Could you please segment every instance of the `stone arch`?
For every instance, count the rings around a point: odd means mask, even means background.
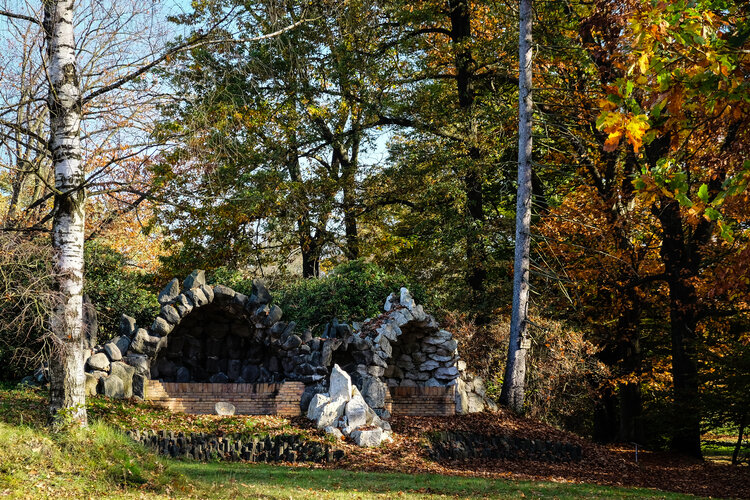
[[[324,379],[327,371],[321,364],[320,342],[313,342],[307,335],[304,342],[294,331],[296,324],[282,321],[282,309],[271,303],[271,296],[262,281],[254,280],[250,297],[222,285],[206,285],[204,271],[195,271],[182,282],[174,278],[159,294],[161,310],[149,328],[138,328],[133,319],[123,314],[121,325],[121,335],[117,340],[124,355],[123,363],[135,369],[136,375],[144,379],[139,385],[149,379],[157,379],[166,382],[265,383],[289,381],[300,381],[306,384],[314,384]],[[134,390],[134,394],[143,397],[143,392]],[[102,370],[99,376],[106,377],[106,372]]]
[[[289,362],[281,363],[288,358],[281,355],[280,345],[265,341],[270,335],[270,328],[266,326],[270,315],[257,324],[253,316],[235,306],[234,301],[212,301],[185,314],[167,336],[162,337],[160,348],[151,363],[151,377],[167,382],[263,383],[277,382],[295,379],[295,374]],[[277,330],[286,325],[280,324]]]

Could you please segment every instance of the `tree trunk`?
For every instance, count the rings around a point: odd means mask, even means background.
[[[700,258],[683,233],[683,226],[678,202],[672,199],[662,200],[658,214],[663,233],[661,256],[664,263],[669,291],[670,326],[672,345],[672,364],[674,408],[671,448],[675,451],[701,458],[699,388],[696,358],[698,311],[697,293],[691,281],[696,275],[696,271]]]
[[[47,73],[49,78],[48,106],[50,111],[50,145],[55,174],[55,206],[52,230],[52,242],[55,255],[56,285],[58,295],[50,322],[53,339],[53,351],[50,363],[50,410],[52,423],[87,425],[84,385],[85,381],[83,352],[82,313],[84,220],[85,193],[83,187],[84,178],[80,140],[81,100],[79,78],[76,65],[73,23],[74,0],[44,0],[44,24],[48,61]]]
[[[463,178],[466,201],[466,213],[468,220],[466,231],[466,247],[467,269],[466,280],[472,292],[472,302],[477,305],[484,301],[485,284],[487,273],[485,268],[486,254],[481,238],[484,217],[483,196],[483,178],[479,164],[481,160],[481,153],[478,147],[478,127],[474,114],[475,95],[472,81],[474,68],[473,56],[469,44],[471,36],[471,15],[469,2],[465,0],[450,0],[451,39],[455,50],[456,81],[459,107],[463,117],[467,122],[467,139],[470,163]]]
[[[300,245],[302,256],[302,270],[303,278],[310,278],[319,276],[319,252],[316,244],[311,240],[313,239],[312,235],[307,235],[303,234],[301,238]]]
[[[630,287],[626,292],[628,300],[622,304],[623,310],[618,321],[617,333],[621,340],[619,362],[621,374],[628,378],[635,378],[636,382],[627,382],[619,384],[618,390],[619,398],[619,426],[618,439],[622,442],[641,442],[643,437],[641,420],[642,406],[640,387],[640,379],[642,368],[642,360],[640,342],[640,315],[641,305],[637,290]]]
[[[343,191],[343,205],[345,233],[345,237],[346,243],[345,252],[347,260],[355,260],[359,258],[359,247],[357,221],[355,211],[355,189],[353,183],[345,183]]]
[[[342,158],[342,164],[343,210],[346,246],[345,251],[347,260],[355,260],[359,258],[360,254],[356,208],[356,173],[358,166],[358,157],[361,138],[361,134],[357,128],[351,139],[351,155],[347,158]]]
[[[529,268],[531,209],[531,200],[532,122],[533,105],[532,96],[532,11],[531,0],[520,0],[519,61],[519,136],[518,181],[515,245],[513,296],[509,346],[504,380],[501,395],[501,403],[518,412],[522,411],[525,397],[527,317],[529,290]]]
[[[738,437],[732,456],[732,465],[739,465],[739,455],[741,450],[744,432],[747,422],[747,410],[744,410],[741,416],[739,424]]]

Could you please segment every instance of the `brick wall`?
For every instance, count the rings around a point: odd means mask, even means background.
[[[236,414],[296,416],[302,414],[299,406],[304,387],[303,382],[245,384],[185,383],[162,382],[149,379],[146,391],[146,399],[155,404],[173,411],[194,414],[215,414],[214,405],[219,401],[232,403],[236,409]],[[389,387],[385,408],[395,415],[422,416],[455,416],[455,387]]]
[[[218,402],[229,402],[235,406],[237,414],[295,416],[301,414],[299,404],[304,388],[303,382],[296,382],[245,384],[183,383],[163,382],[149,379],[146,391],[146,400],[173,411],[194,414],[215,414],[214,405]]]
[[[389,387],[389,395],[386,399],[386,407],[393,415],[422,416],[455,416],[455,386],[448,387]]]

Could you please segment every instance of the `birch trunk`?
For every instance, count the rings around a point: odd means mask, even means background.
[[[84,201],[82,156],[80,138],[81,103],[80,84],[76,63],[73,21],[74,0],[43,0],[45,40],[47,51],[47,72],[49,80],[48,104],[50,115],[50,147],[54,167],[56,195],[52,231],[58,298],[50,321],[53,338],[53,351],[50,363],[50,412],[54,424],[70,423],[83,426],[87,425],[82,327],[83,252],[84,234]]]
[[[531,0],[520,0],[519,65],[519,134],[518,179],[513,297],[509,347],[504,380],[501,395],[501,403],[519,413],[523,409],[525,394],[527,312],[529,292],[529,267],[531,203],[532,117],[532,11]]]

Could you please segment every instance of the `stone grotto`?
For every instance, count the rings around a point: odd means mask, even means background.
[[[484,397],[484,385],[481,379],[470,374],[459,354],[456,340],[416,303],[405,287],[386,298],[383,314],[359,324],[329,323],[320,337],[313,337],[309,331],[299,332],[294,321],[282,321],[282,310],[272,303],[271,295],[261,280],[253,281],[252,294],[247,296],[222,285],[207,285],[204,271],[196,270],[181,282],[175,278],[159,294],[160,312],[151,325],[145,328],[126,315],[122,316],[119,336],[87,350],[86,389],[88,394],[102,394],[110,397],[150,399],[150,393],[158,394],[167,386],[173,392],[199,390],[201,402],[211,394],[220,399],[228,394],[267,392],[276,397],[281,393],[297,412],[318,420],[324,406],[332,401],[330,390],[345,375],[352,387],[327,415],[335,414],[339,426],[348,436],[353,430],[346,420],[366,418],[361,423],[365,430],[382,429],[377,441],[386,439],[391,411],[400,411],[406,414],[449,414],[475,412],[495,405]],[[274,412],[273,405],[248,406],[248,411]],[[375,441],[372,433],[356,434],[365,446]],[[335,421],[327,421],[328,432],[334,433]],[[172,407],[191,412],[191,407],[185,404]],[[349,418],[345,409],[350,407],[358,416]],[[206,412],[207,406],[196,406],[196,412]]]

